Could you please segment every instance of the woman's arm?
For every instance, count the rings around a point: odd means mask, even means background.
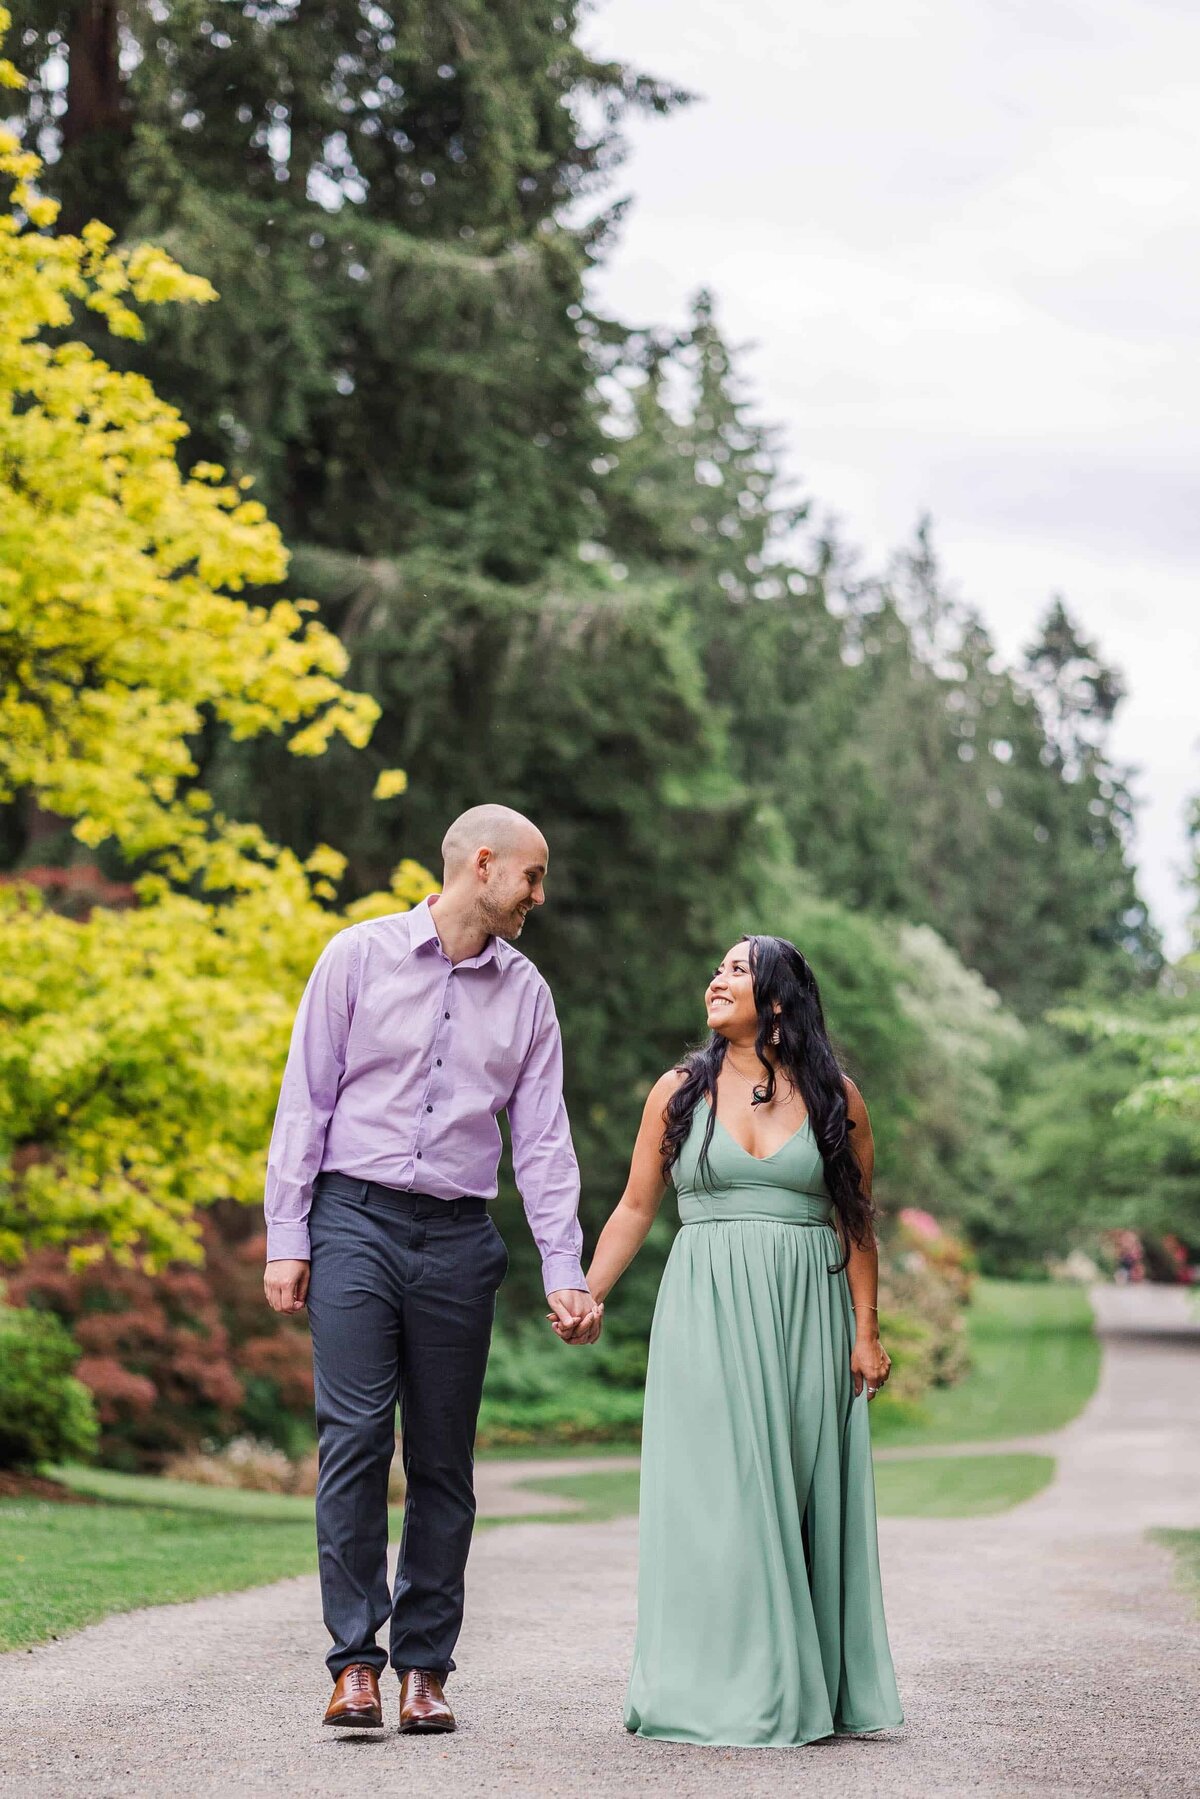
[[[886,1381],[891,1364],[879,1338],[878,1315],[878,1248],[873,1233],[866,1247],[850,1242],[846,1274],[856,1321],[855,1344],[851,1359],[855,1394],[861,1393],[864,1379],[870,1389],[876,1389]],[[857,1087],[847,1077],[846,1081],[848,1118],[855,1126],[850,1135],[851,1150],[859,1167],[863,1190],[870,1198],[874,1168],[874,1142],[867,1108]]]
[[[604,1300],[643,1245],[661,1203],[666,1184],[662,1173],[660,1147],[665,1125],[665,1108],[684,1076],[677,1070],[671,1070],[657,1081],[647,1098],[632,1156],[628,1181],[619,1201],[602,1230],[587,1275],[588,1286],[598,1310],[593,1327],[583,1326],[573,1332],[559,1331],[567,1342],[590,1342],[598,1335]]]

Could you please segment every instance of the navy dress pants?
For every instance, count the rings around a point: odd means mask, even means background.
[[[319,1457],[316,1514],[323,1615],[333,1643],[326,1662],[334,1679],[351,1663],[431,1670],[443,1678],[450,1670],[463,1616],[465,1569],[474,1521],[473,1462],[475,1434],[498,1289],[509,1266],[506,1248],[481,1198],[445,1201],[327,1172],[316,1181],[310,1218],[311,1268],[308,1307],[312,1334]],[[387,1584],[387,1488],[399,1402],[407,1499],[394,1593]],[[390,1656],[377,1647],[376,1634],[390,1618]]]

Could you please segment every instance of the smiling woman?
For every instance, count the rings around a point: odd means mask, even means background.
[[[627,1698],[626,1726],[642,1736],[731,1745],[796,1745],[837,1733],[881,1730],[902,1722],[882,1610],[867,1406],[891,1369],[877,1327],[877,1254],[871,1222],[872,1139],[865,1104],[832,1055],[813,971],[794,945],[771,936],[747,936],[724,956],[705,993],[710,1040],[657,1083],[648,1098],[625,1193],[601,1235],[587,1279],[595,1300],[603,1301],[646,1237],[670,1178],[676,1189],[681,1223],[664,1274],[652,1326],[643,1433],[638,1633]]]

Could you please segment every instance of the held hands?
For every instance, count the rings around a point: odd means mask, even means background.
[[[886,1383],[891,1370],[891,1359],[883,1347],[877,1333],[867,1334],[860,1328],[850,1362],[854,1383],[854,1396],[860,1395],[865,1382],[869,1402]]]
[[[550,1293],[546,1298],[551,1309],[547,1314],[547,1320],[561,1340],[572,1345],[595,1343],[601,1334],[604,1305],[595,1301],[589,1292],[573,1289],[563,1289]]]
[[[264,1288],[267,1301],[273,1310],[283,1313],[296,1313],[304,1308],[309,1284],[310,1264],[307,1260],[281,1259],[267,1262],[264,1274]]]

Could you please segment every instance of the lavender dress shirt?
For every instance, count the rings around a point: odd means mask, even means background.
[[[509,943],[492,938],[479,955],[453,965],[444,953],[427,899],[411,911],[353,925],[333,938],[315,965],[297,1013],[270,1146],[265,1198],[269,1259],[309,1259],[308,1213],[316,1174],[327,1169],[448,1200],[467,1195],[495,1198],[502,1141],[496,1115],[508,1111],[515,1173],[531,1230],[541,1255],[545,1290],[587,1289],[581,1267],[582,1233],[578,1222],[579,1176],[563,1097],[561,1037],[549,988],[534,966]]]

